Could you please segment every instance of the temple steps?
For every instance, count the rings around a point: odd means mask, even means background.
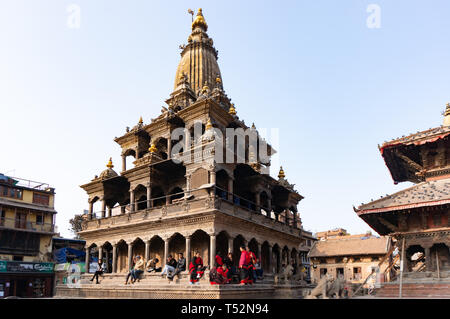
[[[450,298],[450,282],[428,282],[404,283],[402,287],[402,297],[407,298]],[[388,298],[395,298],[399,296],[399,283],[395,282],[396,283],[388,283],[384,284],[381,288],[377,289],[376,294],[377,297]]]

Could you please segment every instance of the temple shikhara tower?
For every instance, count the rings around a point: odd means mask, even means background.
[[[237,115],[238,110],[224,91],[224,84],[218,64],[218,53],[207,33],[208,26],[199,8],[186,45],[181,45],[181,60],[175,74],[174,88],[160,114],[148,123],[141,118],[136,125],[114,140],[122,149],[122,162],[120,167],[110,159],[105,170],[82,187],[88,195],[89,210],[79,234],[86,242],[86,264],[99,257],[107,262],[108,274],[104,277],[102,285],[83,285],[77,289],[58,288],[59,294],[75,296],[140,297],[214,298],[223,296],[240,298],[263,297],[275,297],[280,294],[276,276],[282,269],[282,265],[293,264],[297,274],[308,274],[306,254],[314,237],[304,229],[296,206],[303,198],[288,181],[281,167],[277,179],[269,176],[270,158],[275,151],[259,134],[254,124],[250,128]],[[122,285],[131,265],[133,256],[140,255],[146,260],[156,257],[160,260],[159,266],[164,266],[167,256],[183,252],[188,262],[195,251],[199,251],[205,265],[211,266],[217,252],[224,254],[231,251],[236,266],[240,255],[239,246],[246,243],[260,257],[265,276],[264,282],[251,288],[210,286],[207,274],[199,287],[188,287],[187,272],[169,288],[164,288],[167,283],[159,274],[145,274],[143,280],[132,287]],[[284,284],[282,293],[301,294],[299,281]],[[134,159],[132,167],[127,167],[127,159],[130,155]],[[135,287],[145,288],[148,284],[152,289],[136,291]],[[163,288],[154,290],[155,284]]]
[[[384,143],[379,149],[395,183],[409,181],[416,185],[393,194],[360,206],[356,211],[359,216],[376,231],[381,235],[389,235],[397,242],[403,262],[403,270],[404,296],[425,296],[429,295],[450,296],[450,188],[450,104],[447,105],[444,115],[444,125],[439,127],[420,132]],[[382,288],[386,295],[398,296],[399,277],[396,281]]]

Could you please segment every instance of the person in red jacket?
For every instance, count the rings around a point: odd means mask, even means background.
[[[200,252],[197,251],[191,261],[189,265],[190,279],[190,284],[194,284],[194,283],[198,282],[203,275],[206,268],[207,267],[203,266],[203,261],[201,257],[200,256]]]
[[[251,261],[250,264],[249,270],[250,278],[252,280],[252,284],[254,282],[256,282],[256,270],[254,264],[255,266],[256,260],[256,255],[251,251],[250,250],[250,249],[247,245],[246,249],[250,256]]]
[[[225,264],[222,264],[222,266],[218,266],[213,268],[210,273],[210,281],[211,285],[220,284],[225,284],[229,283],[231,279],[228,278],[228,271],[229,271]]]
[[[252,284],[252,280],[251,280],[249,268],[251,267],[251,258],[250,254],[246,251],[246,249],[244,245],[243,244],[240,248],[241,254],[239,262],[240,276],[240,285]]]

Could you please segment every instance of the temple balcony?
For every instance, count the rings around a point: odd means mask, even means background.
[[[205,185],[204,187],[186,192],[155,198],[148,200],[135,202],[133,205],[115,206],[112,210],[110,216],[105,216],[105,211],[94,212],[91,218],[86,214],[83,229],[81,233],[124,226],[132,224],[136,226],[154,222],[173,219],[186,218],[195,215],[217,211],[232,216],[237,217],[274,230],[297,236],[308,235],[302,228],[298,218],[296,220],[286,216],[281,216],[263,207],[259,207],[254,203],[238,196],[227,192],[213,185]]]

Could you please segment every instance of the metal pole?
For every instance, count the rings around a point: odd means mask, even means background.
[[[399,293],[399,298],[402,298],[402,294],[403,276],[404,261],[405,257],[405,238],[403,238],[402,249],[401,255],[400,270],[400,276]]]

